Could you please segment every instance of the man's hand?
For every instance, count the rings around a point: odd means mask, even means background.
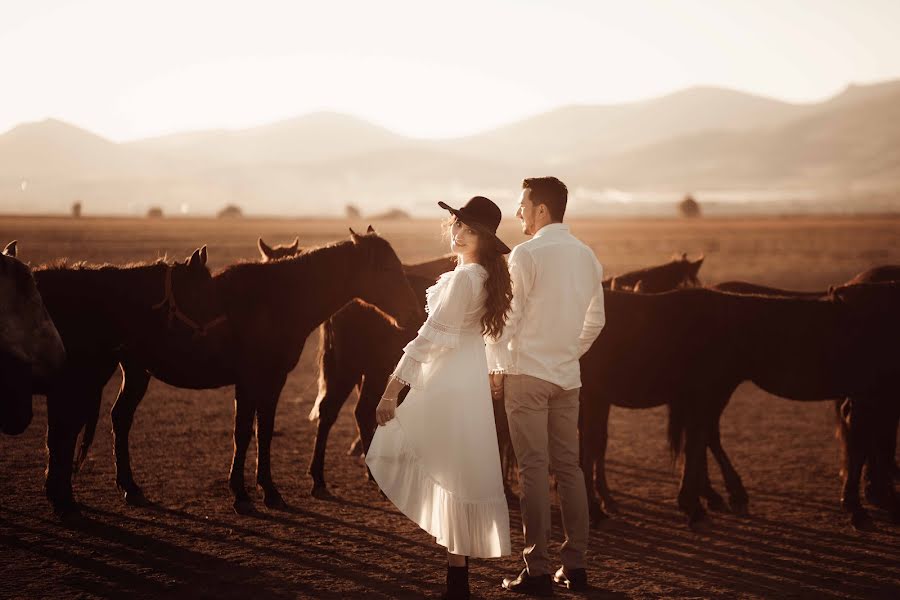
[[[504,387],[505,375],[502,373],[493,373],[489,375],[492,399],[502,399],[504,395]]]
[[[376,418],[378,426],[382,426],[394,418],[397,405],[397,398],[392,398],[382,397],[376,408]]]

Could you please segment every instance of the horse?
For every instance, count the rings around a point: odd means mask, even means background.
[[[592,519],[595,524],[606,517],[603,507],[612,512],[617,509],[608,487],[605,472],[605,458],[608,442],[608,424],[611,405],[615,403],[615,398],[606,397],[593,384],[593,379],[583,376],[580,398],[579,431],[581,454],[581,464],[585,479]],[[687,260],[687,254],[682,254],[681,258],[659,265],[628,272],[602,281],[605,290],[626,291],[642,293],[646,290],[659,292],[702,285],[699,276],[699,270],[704,260],[702,256],[694,261]],[[590,355],[581,359],[581,370],[583,374],[591,370]],[[511,473],[504,470],[504,479],[511,478]],[[595,497],[595,493],[601,497],[603,509]],[[659,405],[651,404],[647,408]]]
[[[625,358],[633,355],[637,349],[622,349],[623,332],[640,339],[633,327],[636,320],[647,334],[656,331],[640,361],[658,365],[653,375],[635,383],[647,382],[669,406],[669,443],[673,453],[685,455],[678,504],[692,524],[706,516],[698,500],[706,483],[706,448],[718,446],[718,420],[737,385],[749,380],[765,391],[792,400],[811,401],[853,396],[872,412],[889,403],[883,391],[895,389],[900,361],[890,341],[900,335],[900,317],[894,314],[900,295],[900,284],[858,284],[843,287],[826,298],[810,299],[731,294],[707,289],[678,291],[652,296],[613,298],[612,312],[621,311],[615,326],[611,317],[610,339],[598,351],[606,354],[602,376],[611,377],[621,372],[620,381],[636,374],[633,365],[609,355],[614,350]],[[731,497],[746,500],[746,491],[726,456],[723,466],[724,481]],[[857,500],[846,495],[842,504],[856,526],[866,517]],[[863,419],[850,425],[855,435],[870,438],[872,423]],[[875,291],[858,289],[867,285],[884,286]],[[677,322],[666,329],[666,321]]]
[[[420,318],[422,310],[404,274],[399,260],[390,244],[370,227],[364,236],[351,231],[349,240],[307,250],[297,256],[266,262],[246,262],[228,266],[213,276],[214,287],[230,326],[232,338],[222,350],[231,357],[209,378],[182,382],[176,385],[198,389],[235,385],[234,450],[228,485],[234,497],[233,508],[239,514],[250,514],[254,509],[244,482],[244,466],[255,417],[258,450],[257,483],[263,490],[265,506],[277,509],[287,506],[273,480],[271,472],[271,443],[278,400],[288,374],[298,363],[305,341],[314,329],[340,308],[355,298],[380,311],[392,327],[406,326]],[[135,411],[146,390],[150,375],[144,365],[136,361],[123,362],[123,386],[113,408],[113,430],[115,438],[117,483],[128,503],[145,504],[147,499],[132,476],[127,440]]]
[[[883,506],[890,503],[888,489],[891,485],[888,480],[900,478],[900,470],[895,459],[895,451],[897,444],[897,430],[900,423],[900,413],[882,415],[884,438],[878,447],[884,456],[877,457],[867,456],[866,478],[867,482],[865,494],[868,500],[874,504]],[[840,474],[844,481],[844,493],[851,493],[852,487],[847,484],[847,476],[850,459],[849,440],[849,426],[852,398],[845,399],[841,398],[834,401],[834,413],[836,417],[836,437],[840,440],[843,454],[843,467]],[[797,298],[822,298],[827,296],[831,291],[801,292],[763,286],[741,281],[728,281],[710,287],[722,291]],[[869,269],[858,274],[842,285],[850,285],[860,283],[880,283],[900,281],[900,265],[884,265]],[[879,481],[877,475],[876,461],[887,461],[888,481]]]
[[[354,413],[360,441],[353,444],[363,453],[367,452],[376,428],[375,409],[390,375],[401,355],[403,347],[413,338],[425,319],[424,313],[407,328],[397,329],[390,326],[381,315],[362,304],[354,302],[343,307],[320,327],[319,372],[319,393],[309,416],[310,421],[318,421],[314,450],[308,471],[313,481],[311,492],[315,497],[327,497],[327,487],[324,475],[325,454],[329,433],[350,393],[356,388],[358,392],[358,400]],[[407,280],[415,293],[418,306],[425,306],[425,290],[434,284],[439,275],[454,268],[457,260],[451,254],[403,267]]]
[[[167,263],[160,261],[119,266],[58,263],[35,268],[35,281],[66,348],[67,362],[61,371],[51,376],[35,378],[31,392],[47,397],[48,417],[47,445],[49,457],[45,483],[47,498],[56,514],[63,518],[80,512],[72,490],[72,475],[85,459],[96,429],[103,389],[120,360],[139,360],[163,381],[175,385],[186,381],[228,357],[215,352],[231,339],[220,306],[215,299],[211,275],[206,266],[207,250],[203,247],[195,251],[187,261]],[[78,459],[72,461],[78,437],[84,428]]]
[[[32,377],[46,377],[58,372],[65,363],[65,348],[57,330],[45,307],[31,271],[27,265],[17,259],[17,241],[11,241],[0,254],[0,305],[4,306],[0,318],[0,431],[8,435],[19,435],[30,425],[33,416],[31,386]]]
[[[606,287],[610,289],[622,291],[631,291],[643,293],[658,293],[682,287],[696,287],[701,285],[698,274],[704,260],[704,255],[694,261],[689,260],[684,252],[680,257],[674,258],[668,263],[628,272],[612,278]]]

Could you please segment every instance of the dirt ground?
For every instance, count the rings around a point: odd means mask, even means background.
[[[128,508],[115,488],[109,411],[120,382],[117,374],[107,386],[97,437],[86,465],[75,481],[75,494],[86,507],[83,520],[62,524],[53,518],[43,494],[46,412],[44,399],[36,396],[34,422],[21,437],[0,437],[0,596],[7,597],[414,598],[439,596],[443,581],[443,554],[430,537],[398,513],[364,477],[363,467],[344,454],[354,435],[351,398],[331,435],[325,471],[334,499],[312,499],[307,471],[315,425],[306,419],[316,395],[315,335],[282,393],[273,445],[273,472],[290,510],[266,510],[259,494],[255,516],[236,516],[226,484],[232,449],[232,388],[198,392],[175,389],[155,380],[137,414],[130,442],[135,476],[154,505],[148,508]],[[665,410],[612,410],[608,472],[623,511],[590,536],[589,573],[595,598],[696,597],[900,598],[900,525],[891,524],[886,513],[873,509],[874,531],[856,532],[839,510],[838,449],[834,439],[830,403],[786,402],[747,384],[739,389],[722,418],[722,440],[749,490],[750,517],[715,514],[701,531],[689,531],[674,502],[678,479],[665,445]],[[701,276],[706,283],[738,278],[795,289],[821,289],[876,264],[900,263],[900,219],[806,219],[573,222],[574,232],[594,247],[609,274],[664,261],[676,251],[707,255]],[[187,256],[193,248],[208,242],[212,268],[240,259],[254,259],[257,234],[276,244],[300,236],[302,244],[316,244],[345,235],[346,223],[336,221],[264,220],[136,220],[0,218],[0,241],[19,239],[19,256],[36,264],[59,257],[115,262]],[[435,222],[375,224],[408,262],[443,252]],[[522,561],[517,556],[473,563],[471,581],[476,598],[502,598],[501,578],[518,572]],[[518,502],[509,502],[515,551],[523,546]],[[554,554],[562,537],[558,515],[554,513]],[[521,239],[509,225],[504,237],[514,243]],[[713,483],[722,492],[721,477],[713,467]],[[558,597],[578,597],[563,590]]]

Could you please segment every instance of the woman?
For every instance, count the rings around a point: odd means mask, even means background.
[[[447,588],[446,598],[469,598],[468,557],[492,558],[511,554],[508,512],[503,488],[483,335],[500,336],[512,297],[510,276],[504,256],[511,251],[496,235],[502,211],[489,199],[477,196],[457,211],[441,201],[438,205],[452,213],[448,223],[452,252],[457,253],[458,265],[452,272],[444,273],[426,293],[428,317],[417,337],[404,348],[404,353],[388,383],[375,413],[379,425],[365,460],[373,476],[388,498],[407,516],[436,538],[448,551]],[[412,389],[398,409],[398,393],[407,385]]]

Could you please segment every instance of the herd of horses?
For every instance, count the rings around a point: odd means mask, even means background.
[[[359,391],[354,415],[359,435],[349,453],[364,454],[375,432],[375,408],[396,361],[425,319],[425,290],[456,264],[452,255],[403,266],[390,244],[370,227],[367,233],[321,247],[269,246],[259,239],[260,261],[233,264],[214,274],[208,269],[205,245],[184,261],[121,265],[53,264],[30,269],[16,258],[15,242],[0,257],[0,431],[15,436],[31,423],[32,394],[47,396],[47,497],[55,513],[63,517],[78,513],[72,487],[73,474],[87,457],[99,418],[102,390],[118,368],[123,382],[111,411],[117,485],[129,505],[148,502],[130,469],[129,434],[136,410],[153,376],[172,386],[191,389],[235,387],[234,451],[229,481],[235,511],[243,515],[254,510],[244,479],[245,458],[255,427],[258,451],[257,482],[270,509],[286,506],[271,474],[271,444],[278,400],[289,372],[297,365],[307,336],[320,328],[319,393],[309,418],[318,422],[310,471],[313,497],[326,497],[325,454],[329,433],[352,390]],[[702,498],[710,510],[748,511],[749,496],[721,443],[720,416],[738,385],[748,380],[774,395],[797,401],[833,401],[844,455],[842,505],[858,528],[871,519],[860,501],[860,480],[866,475],[865,498],[900,521],[900,503],[894,491],[896,439],[900,408],[900,266],[878,267],[823,292],[792,292],[737,281],[704,288],[698,276],[702,261],[681,258],[604,281],[607,324],[581,362],[582,382],[579,428],[582,461],[593,524],[617,509],[604,473],[610,406],[638,409],[669,406],[668,440],[674,456],[684,457],[677,503],[693,524],[706,516]],[[510,481],[516,466],[501,398],[493,403],[505,480]],[[707,466],[707,448],[721,468],[729,503],[711,487]]]

